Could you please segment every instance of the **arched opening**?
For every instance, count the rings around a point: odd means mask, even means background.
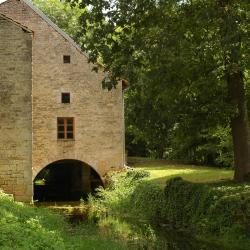
[[[96,171],[88,165],[80,161],[76,160],[60,160],[50,164],[40,171],[34,180],[34,197],[33,197],[35,201],[78,201],[81,199],[85,199],[89,193],[93,193],[98,186],[103,186],[102,180]]]

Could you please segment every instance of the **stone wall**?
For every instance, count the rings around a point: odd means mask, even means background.
[[[9,0],[0,5],[0,13],[4,14],[34,31],[33,44],[33,85],[32,89],[33,103],[32,107],[33,121],[32,127],[33,131],[32,159],[33,175],[33,179],[46,166],[55,161],[65,159],[73,159],[82,161],[94,168],[101,177],[105,175],[111,168],[120,169],[124,164],[124,155],[123,151],[124,145],[123,96],[121,84],[113,91],[102,90],[101,81],[105,75],[101,72],[97,74],[91,70],[93,65],[88,64],[86,56],[42,18],[23,1]],[[57,140],[57,117],[74,117],[76,122],[76,133],[75,140]],[[70,92],[71,96],[71,104],[61,104],[61,92]],[[71,64],[63,64],[63,55],[71,55]]]
[[[19,26],[0,16],[0,109],[0,127],[1,131],[0,148],[0,186],[6,193],[13,194],[16,199],[27,201],[31,199],[32,195],[32,173],[31,169],[32,165],[31,159],[32,141],[32,134],[31,130],[32,124],[31,106],[32,68],[32,35],[24,30]]]

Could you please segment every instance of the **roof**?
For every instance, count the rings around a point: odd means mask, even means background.
[[[80,46],[75,43],[73,39],[62,30],[54,23],[41,11],[30,2],[32,1],[26,0],[18,0],[23,2],[27,5],[36,13],[50,26],[56,31],[73,46],[82,54],[88,59],[89,58],[86,52],[83,52]],[[129,83],[125,80],[122,80],[122,84],[124,89],[128,87]],[[7,17],[5,16],[7,18],[17,24],[21,26],[25,29],[28,30],[28,28]],[[9,0],[0,0],[0,5],[8,1]],[[98,65],[103,68],[105,67],[101,64],[99,63],[95,63]]]
[[[54,23],[41,11],[36,7],[28,0],[20,0],[23,2],[27,5],[37,14],[50,26],[61,35],[65,39],[79,51],[87,58],[88,58],[88,55],[84,52],[82,50],[80,46],[76,44],[72,38],[63,31]],[[2,4],[8,1],[9,0],[0,0],[0,4]]]
[[[11,22],[17,26],[30,33],[33,33],[33,31],[28,28],[20,23],[17,22],[12,19],[1,13],[0,12],[0,17],[1,17]]]

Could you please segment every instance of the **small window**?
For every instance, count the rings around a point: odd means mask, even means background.
[[[57,138],[60,139],[74,139],[75,137],[74,133],[75,133],[74,127],[75,125],[74,118],[70,117],[63,118],[61,117],[62,118],[57,118]]]
[[[63,60],[65,64],[69,64],[71,61],[71,59],[69,55],[64,55],[63,58]]]
[[[64,103],[70,103],[70,93],[62,93],[61,98],[61,102]]]

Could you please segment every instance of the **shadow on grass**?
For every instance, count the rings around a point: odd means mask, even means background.
[[[166,181],[172,178],[177,177],[181,177],[186,180],[191,182],[202,183],[209,183],[207,184],[213,183],[230,182],[233,178],[233,170],[213,167],[192,165],[187,165],[166,160],[156,160],[144,158],[132,157],[134,158],[129,158],[129,162],[133,163],[132,168],[139,170],[143,170],[149,172],[151,176],[147,180],[152,183],[158,184],[161,186],[165,186]]]
[[[194,177],[193,174],[173,174],[175,175],[171,175],[157,178],[148,179],[148,182],[159,185],[162,187],[164,187],[167,181],[172,178],[178,177],[182,177],[183,179],[191,182],[208,184],[209,185],[213,186],[228,185],[237,185],[237,183],[234,183],[230,177],[226,178],[222,178],[215,181],[213,177],[209,178],[205,177],[203,178],[199,178],[199,176]],[[204,179],[206,180],[203,180]]]

